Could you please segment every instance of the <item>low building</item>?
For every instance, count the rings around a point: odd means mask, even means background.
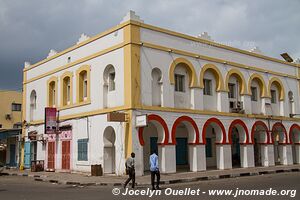
[[[19,160],[19,140],[21,132],[21,113],[22,93],[18,91],[8,91],[0,90],[0,98],[1,96],[0,105],[0,162],[7,166],[14,167],[18,166]]]
[[[58,53],[51,49],[48,58],[35,64],[26,63],[24,70],[24,117],[28,125],[24,128],[25,145],[34,149],[35,160],[45,160],[45,168],[60,171],[90,171],[91,165],[102,164],[105,173],[124,174],[125,160],[132,152],[136,152],[136,174],[141,175],[149,169],[149,155],[152,150],[158,150],[161,171],[166,174],[181,171],[200,171],[212,169],[228,169],[234,167],[272,166],[277,164],[288,165],[300,163],[300,118],[294,114],[300,113],[300,65],[266,56],[260,53],[243,50],[213,42],[209,37],[195,37],[146,24],[132,10],[124,18],[120,24],[91,38],[83,34],[76,45]],[[58,109],[58,132],[45,135],[45,107],[52,107]],[[34,134],[39,140],[32,146],[27,134]],[[24,152],[32,152],[29,148]]]

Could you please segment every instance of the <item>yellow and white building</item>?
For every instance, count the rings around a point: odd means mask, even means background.
[[[0,90],[0,163],[8,166],[15,167],[19,164],[19,138],[21,131],[21,112],[22,94],[20,91]]]
[[[90,38],[83,34],[76,45],[58,53],[52,49],[47,58],[35,64],[25,63],[24,74],[24,118],[27,123],[23,136],[27,140],[28,133],[34,133],[47,140],[37,144],[37,160],[45,160],[45,168],[53,168],[57,170],[78,171],[89,171],[92,164],[102,164],[105,173],[124,174],[124,161],[132,151],[136,153],[136,174],[141,175],[149,168],[148,159],[151,149],[158,149],[162,173],[172,173],[183,170],[200,171],[216,168],[227,169],[234,166],[245,167],[300,164],[300,118],[289,114],[300,114],[300,65],[220,44],[204,38],[190,36],[144,23],[134,12],[130,11],[119,24],[111,29]],[[56,107],[59,111],[59,125],[62,129],[62,134],[51,136],[44,135],[44,107]],[[126,122],[107,122],[107,114],[112,112],[126,113]],[[147,114],[147,127],[137,127],[136,118]]]

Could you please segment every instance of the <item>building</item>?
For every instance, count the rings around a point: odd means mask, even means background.
[[[0,105],[0,162],[8,166],[13,167],[18,166],[19,160],[19,137],[21,133],[21,113],[22,93],[18,91],[8,91],[0,90],[0,98],[1,96]]]
[[[61,171],[90,171],[91,165],[102,164],[105,173],[124,174],[124,161],[133,150],[136,154],[136,174],[141,175],[149,169],[148,158],[151,150],[158,149],[161,169],[162,173],[173,173],[179,171],[200,171],[212,169],[228,169],[234,167],[246,167],[300,164],[300,117],[289,114],[300,114],[300,65],[273,58],[260,54],[227,46],[214,42],[208,37],[194,37],[161,28],[144,23],[134,12],[130,11],[119,24],[111,29],[90,38],[83,34],[76,45],[58,53],[52,49],[46,59],[34,64],[25,63],[24,74],[24,118],[28,123],[24,130],[24,137],[29,145],[28,133],[34,133],[41,140],[36,145],[36,160],[45,160],[45,168]],[[58,134],[44,135],[44,107],[56,107],[59,111],[59,130]],[[107,115],[116,114],[120,115],[125,112],[125,120],[111,121]]]

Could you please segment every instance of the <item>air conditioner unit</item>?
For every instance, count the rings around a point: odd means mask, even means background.
[[[6,114],[5,117],[6,120],[11,120],[11,114]]]
[[[241,101],[236,101],[238,102],[232,101],[230,101],[230,112],[237,113],[244,113],[243,104],[243,102]]]

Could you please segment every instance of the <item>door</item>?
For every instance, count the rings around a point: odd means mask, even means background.
[[[48,169],[55,169],[55,142],[48,142],[48,165],[47,163]]]
[[[70,141],[62,141],[62,169],[65,170],[70,170]]]
[[[115,147],[113,146],[111,147],[104,147],[104,173],[109,173],[107,174],[115,173]]]
[[[25,141],[24,150],[24,168],[28,168],[26,169],[30,168],[31,165],[30,160],[31,162],[31,157],[30,148],[31,146],[29,141],[27,141],[26,143]]]
[[[154,152],[152,151],[156,151],[158,155],[158,150],[157,142],[158,138],[156,137],[151,137],[150,140],[150,155]]]
[[[10,144],[10,161],[9,165],[12,166],[16,166],[16,161],[15,163],[16,159],[15,161],[16,154],[16,150],[15,152],[16,145],[14,144]]]
[[[188,155],[187,142],[187,138],[176,138],[177,145],[176,146],[176,164],[179,165],[187,165],[188,163]]]

